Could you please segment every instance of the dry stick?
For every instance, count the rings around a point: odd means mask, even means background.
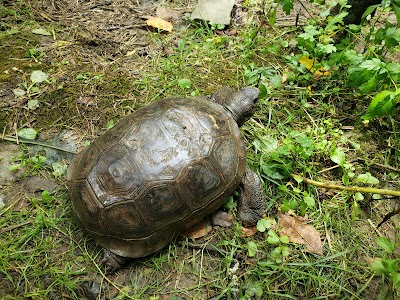
[[[15,138],[3,136],[0,136],[0,141],[2,140],[16,143],[17,144],[22,143],[35,145],[44,147],[66,152],[74,154],[76,154],[76,152],[72,151],[59,147],[55,146],[42,142],[32,140],[28,140],[19,138]]]
[[[344,186],[333,184],[320,182],[309,179],[296,174],[291,174],[292,177],[296,180],[301,180],[306,183],[314,186],[329,189],[331,189],[349,191],[355,192],[370,193],[376,194],[389,195],[393,196],[400,197],[400,191],[398,191],[383,189],[365,187],[353,186]]]
[[[2,234],[6,232],[11,231],[15,229],[26,225],[32,223],[32,221],[28,221],[26,222],[10,226],[0,229],[0,234]]]

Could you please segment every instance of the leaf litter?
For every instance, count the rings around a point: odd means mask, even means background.
[[[278,214],[279,229],[279,233],[281,236],[285,235],[289,237],[289,241],[293,243],[305,245],[307,251],[311,253],[315,253],[319,255],[323,256],[323,248],[321,238],[319,233],[313,226],[308,224],[303,220],[297,217],[293,217],[282,213]]]

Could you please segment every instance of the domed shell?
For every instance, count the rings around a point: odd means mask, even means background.
[[[98,243],[118,255],[128,257],[142,257],[158,251],[170,242],[174,235],[189,227],[220,207],[224,202],[237,188],[243,176],[245,168],[245,147],[238,126],[222,106],[203,97],[196,97],[187,99],[177,98],[160,100],[141,109],[123,119],[113,128],[97,139],[87,148],[77,155],[72,163],[69,174],[69,189],[72,202],[74,215],[84,230]]]

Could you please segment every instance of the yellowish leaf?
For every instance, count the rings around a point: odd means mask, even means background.
[[[316,80],[320,78],[322,76],[327,76],[331,73],[328,71],[327,71],[322,67],[317,68],[313,67],[316,63],[316,61],[315,59],[311,59],[303,55],[303,56],[300,57],[299,62],[305,66],[313,75],[313,78]]]
[[[310,70],[312,69],[314,63],[314,59],[310,59],[304,55],[300,57],[299,61],[302,65],[303,63],[307,69]]]
[[[147,25],[155,28],[170,32],[172,31],[173,27],[172,23],[164,20],[160,18],[156,17],[149,17],[146,21]]]

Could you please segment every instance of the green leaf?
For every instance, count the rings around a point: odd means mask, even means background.
[[[330,156],[330,159],[337,164],[342,167],[344,166],[345,160],[345,154],[342,148],[338,147],[336,147],[332,152]]]
[[[287,246],[282,245],[281,247],[280,245],[282,256],[285,257],[289,256],[290,252],[290,248]]]
[[[326,44],[326,45],[319,43],[317,43],[317,51],[321,53],[328,54],[330,54],[336,52],[337,48],[334,45],[330,44]]]
[[[279,1],[282,6],[283,11],[287,14],[285,15],[289,15],[291,11],[293,8],[293,0],[279,0]]]
[[[395,62],[389,62],[388,64],[387,62],[386,68],[387,70],[391,75],[400,74],[400,64]]]
[[[280,239],[277,233],[273,230],[269,230],[268,233],[267,242],[270,244],[278,244],[280,241]]]
[[[360,68],[377,71],[385,67],[385,63],[380,60],[377,58],[372,58],[371,60],[367,60],[362,63],[361,62]]]
[[[272,224],[271,220],[269,219],[263,218],[259,220],[258,219],[257,226],[257,230],[260,232],[264,232],[265,230],[270,228]]]
[[[26,93],[27,92],[23,89],[19,88],[16,88],[12,90],[12,91],[16,97],[21,97],[25,95]]]
[[[254,140],[252,144],[256,149],[264,154],[269,154],[275,151],[278,147],[279,146],[277,138],[271,135],[265,135],[258,137]]]
[[[289,237],[286,235],[284,235],[280,237],[280,242],[287,244],[289,243]]]
[[[188,79],[180,79],[178,82],[179,87],[183,90],[186,89],[190,88],[192,84],[190,80]]]
[[[228,210],[232,209],[232,208],[236,207],[236,203],[237,204],[233,197],[234,196],[230,196],[225,202],[223,206]]]
[[[329,31],[330,30],[334,30],[337,28],[336,24],[341,23],[339,24],[343,24],[343,20],[348,14],[348,12],[343,11],[340,13],[335,15],[330,18],[329,19],[328,23],[325,28],[325,30]]]
[[[37,28],[39,29],[34,29],[33,28],[32,33],[40,35],[51,36],[51,33],[48,31],[42,28]]]
[[[33,83],[40,83],[48,80],[48,76],[47,74],[40,70],[36,70],[32,72],[30,78]]]
[[[353,181],[358,182],[359,182],[367,184],[378,184],[380,181],[375,177],[370,174],[372,173],[366,172],[365,174],[361,174],[357,176],[357,178]]]
[[[270,82],[273,88],[278,89],[282,88],[282,80],[281,76],[277,75],[270,75],[269,78]]]
[[[312,25],[307,25],[303,27],[304,33],[299,34],[298,37],[302,38],[305,40],[311,41],[311,42],[315,41],[315,39],[314,37],[319,35],[321,34],[321,30],[319,30],[316,26]]]
[[[181,38],[178,42],[178,50],[181,52],[183,52],[185,47],[185,43]]]
[[[398,42],[400,42],[400,28],[391,27],[386,30],[386,34],[385,34],[387,38],[391,38],[397,41]]]
[[[272,26],[274,25],[276,21],[276,17],[278,6],[277,6],[271,11],[270,11],[268,19],[269,25]]]
[[[385,268],[382,263],[382,259],[378,258],[379,259],[374,259],[370,265],[371,269],[378,274],[385,275],[387,275],[387,272]]]
[[[357,201],[355,200],[354,199],[351,209],[351,219],[354,221],[359,219],[359,215],[360,215],[362,211]]]
[[[115,123],[113,119],[111,119],[107,122],[106,127],[108,129],[112,129],[110,128],[114,127]]]
[[[389,91],[383,91],[374,96],[366,112],[362,117],[362,119],[369,120],[373,119],[375,117],[379,117],[387,115],[392,115],[394,112],[395,106],[398,100],[399,100],[399,96],[395,92]]]
[[[358,192],[357,191],[354,195],[354,200],[356,201],[360,201],[364,200],[364,197],[362,193]]]
[[[398,25],[399,23],[400,25],[400,1],[391,1],[391,7],[396,17]]]
[[[368,94],[376,90],[377,86],[377,80],[375,76],[372,76],[368,81],[362,84],[359,88],[361,93],[366,94]]]
[[[35,99],[31,100],[29,100],[27,104],[28,109],[33,110],[39,107],[39,101]]]
[[[240,298],[243,299],[260,299],[263,293],[263,286],[262,282],[256,281],[246,281],[244,285],[242,287],[245,292],[244,298]]]
[[[314,197],[310,196],[305,196],[303,199],[303,200],[309,209],[310,208],[315,207],[315,201]]]
[[[17,133],[20,138],[26,138],[24,139],[34,140],[36,137],[38,132],[35,129],[31,128],[21,128],[23,129],[19,129]]]
[[[397,260],[393,259],[382,259],[382,264],[386,271],[391,274],[396,273],[398,268],[398,264]]]
[[[255,242],[253,241],[249,241],[247,245],[248,252],[248,256],[250,257],[254,257],[256,255],[257,251],[257,246]]]
[[[367,69],[361,68],[358,66],[352,66],[348,68],[348,74],[346,82],[346,85],[350,87],[357,87],[361,85],[362,83],[366,82],[373,76],[375,72]]]
[[[366,17],[374,12],[376,9],[377,8],[381,6],[380,4],[376,5],[372,5],[368,7],[367,8],[365,11],[362,16],[362,20],[365,20]]]
[[[393,241],[385,237],[379,237],[375,239],[377,240],[376,241],[377,245],[384,249],[387,253],[392,254],[394,251],[395,245]]]
[[[57,162],[53,162],[52,165],[53,170],[52,174],[57,178],[63,175],[67,170],[67,165],[64,163]]]
[[[394,289],[400,290],[400,273],[397,272],[393,274],[393,285]]]

